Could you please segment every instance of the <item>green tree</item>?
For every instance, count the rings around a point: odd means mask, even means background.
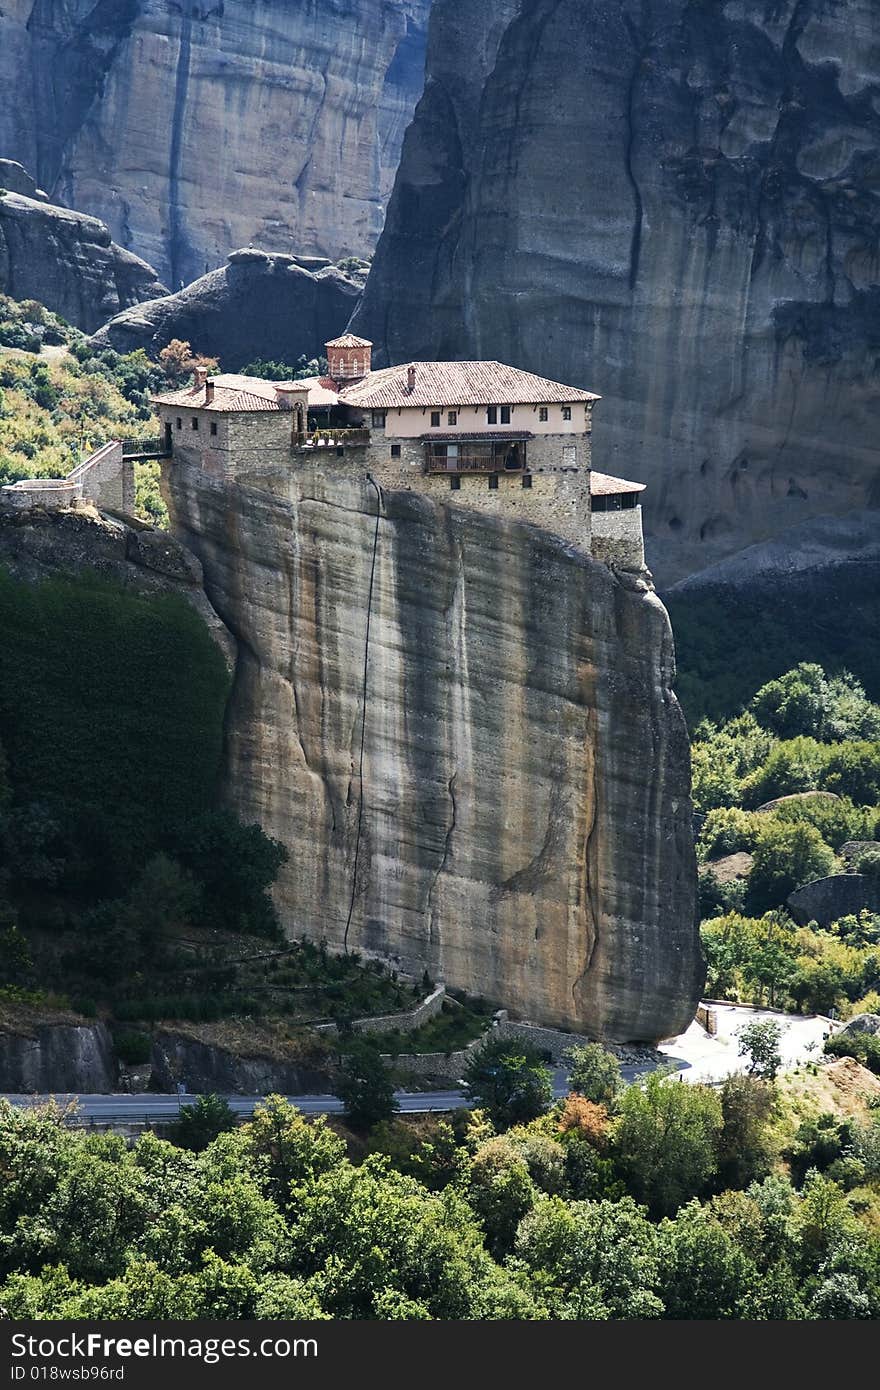
[[[612,1152],[616,1169],[635,1199],[646,1204],[654,1216],[670,1215],[692,1197],[701,1195],[709,1188],[717,1169],[716,1145],[723,1123],[721,1100],[710,1088],[685,1083],[654,1073],[642,1084],[628,1087],[620,1100],[620,1116],[613,1140]]]
[[[516,1257],[539,1283],[546,1285],[552,1316],[577,1319],[596,1318],[642,1319],[662,1317],[663,1305],[657,1294],[660,1249],[657,1231],[632,1200],[564,1203],[558,1196],[542,1199],[521,1222],[516,1239]]]
[[[739,1044],[738,1056],[749,1057],[749,1075],[771,1082],[776,1077],[782,1062],[780,1043],[785,1028],[775,1019],[753,1020],[738,1030]]]
[[[746,902],[749,912],[760,913],[783,904],[791,892],[808,882],[829,875],[835,868],[835,855],[813,826],[802,823],[771,823],[762,828],[755,846],[753,864],[749,875]]]
[[[265,1190],[282,1211],[290,1205],[292,1190],[302,1184],[311,1182],[340,1165],[345,1159],[345,1144],[329,1127],[324,1116],[308,1119],[280,1095],[269,1095],[261,1105],[257,1106],[251,1123],[241,1131],[241,1141],[261,1177]]]
[[[717,1139],[718,1184],[721,1189],[742,1188],[754,1181],[760,1181],[771,1171],[776,1151],[770,1132],[770,1124],[775,1108],[775,1094],[772,1087],[756,1076],[733,1074],[724,1081],[721,1091],[722,1126]]]
[[[196,1153],[202,1152],[219,1135],[235,1128],[237,1121],[235,1113],[225,1099],[213,1093],[199,1096],[194,1104],[182,1107],[178,1118],[169,1128],[169,1137],[174,1144]]]
[[[661,1248],[659,1292],[664,1304],[666,1318],[713,1320],[738,1318],[740,1302],[756,1281],[757,1273],[753,1264],[715,1219],[711,1211],[692,1201],[680,1211],[674,1221],[664,1221],[661,1227]]]
[[[229,810],[214,810],[206,813],[190,822],[178,835],[175,842],[175,854],[202,886],[204,910],[212,925],[270,936],[281,934],[278,919],[268,891],[289,854],[284,846],[267,836],[257,824],[244,825]]]
[[[532,1120],[548,1109],[553,1097],[551,1075],[536,1048],[515,1039],[494,1038],[470,1056],[464,1075],[464,1092],[468,1098],[475,1101],[485,1109],[496,1128],[505,1128]]]
[[[519,1223],[538,1199],[538,1191],[517,1148],[505,1134],[490,1140],[479,1148],[472,1161],[467,1192],[468,1202],[485,1229],[487,1246],[495,1258],[502,1258],[511,1251]]]
[[[376,1044],[367,1038],[357,1037],[349,1042],[340,1060],[339,1077],[335,1084],[335,1094],[344,1102],[346,1117],[354,1129],[367,1130],[383,1121],[387,1121],[399,1107],[395,1094],[391,1072],[382,1059]]]
[[[569,1089],[583,1096],[588,1100],[598,1104],[611,1105],[623,1087],[620,1064],[617,1058],[599,1043],[589,1043],[572,1049],[566,1056],[569,1069]]]

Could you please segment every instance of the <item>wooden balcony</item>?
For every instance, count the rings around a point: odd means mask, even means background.
[[[524,440],[475,442],[469,440],[454,444],[429,442],[425,444],[426,459],[425,468],[427,473],[457,474],[468,473],[490,474],[497,473],[521,473],[527,470],[526,445]]]

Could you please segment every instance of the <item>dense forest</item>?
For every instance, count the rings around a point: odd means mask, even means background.
[[[693,793],[699,821],[698,849],[704,946],[708,963],[707,993],[715,997],[746,1000],[809,1013],[834,1011],[844,1017],[880,1010],[880,709],[867,698],[861,685],[846,671],[831,677],[818,665],[804,663],[760,687],[743,712],[719,724],[702,721],[692,735]],[[865,907],[831,916],[829,921],[796,923],[787,906],[792,893],[811,881],[830,877],[840,891],[840,876],[858,873]],[[872,1039],[865,1039],[862,1050],[872,1052]]]
[[[581,1089],[529,1121],[506,1126],[504,1111],[462,1111],[445,1120],[384,1120],[364,1135],[336,1133],[323,1118],[311,1123],[280,1098],[268,1098],[249,1123],[183,1147],[149,1133],[130,1144],[121,1136],[74,1131],[52,1110],[22,1112],[0,1102],[0,1163],[6,1176],[0,1197],[0,1304],[12,1318],[683,1319],[865,1319],[880,1313],[880,1128],[876,1112],[804,1114],[792,1092],[756,1075],[732,1078],[719,1090],[651,1079],[623,1089],[607,1061],[586,1055],[572,1078]]]

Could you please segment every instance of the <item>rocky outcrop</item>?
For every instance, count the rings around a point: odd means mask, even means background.
[[[303,354],[310,358],[323,352],[323,343],[343,331],[361,293],[361,282],[330,265],[313,271],[302,265],[309,258],[244,249],[230,254],[227,265],[197,280],[182,291],[117,315],[95,335],[96,345],[111,345],[123,353],[142,347],[154,357],[173,337],[189,341],[198,352],[219,357],[223,368],[232,372],[259,358],[294,363]]]
[[[19,162],[0,158],[0,188],[39,201],[48,202],[48,198],[44,191],[38,188],[36,182]]]
[[[844,1033],[864,1033],[874,1035],[880,1033],[880,1015],[869,1013],[864,1013],[856,1016],[848,1021],[840,1031]]]
[[[672,690],[673,650],[667,614],[644,579],[619,575],[537,527],[437,504],[415,493],[383,493],[378,521],[376,493],[354,464],[335,457],[270,473],[255,463],[245,485],[216,483],[178,458],[168,472],[166,490],[176,534],[202,559],[207,596],[238,640],[239,659],[227,719],[227,792],[244,820],[256,820],[291,850],[277,887],[278,905],[289,932],[383,957],[408,974],[428,973],[535,1020],[613,1039],[655,1039],[680,1032],[692,1019],[704,975],[695,923],[695,878],[686,730]]]
[[[326,1094],[333,1083],[332,1066],[325,1060],[323,1065],[303,1059],[289,1060],[269,1055],[246,1055],[175,1031],[162,1029],[154,1037],[152,1060],[152,1077],[154,1089],[173,1092],[180,1081],[190,1094],[263,1095],[274,1093],[297,1095],[313,1093]]]
[[[303,0],[296,4],[267,0],[112,0],[12,0],[0,8],[0,78],[4,90],[16,95],[0,109],[0,150],[29,166],[49,193],[105,219],[120,243],[146,257],[175,290],[217,264],[229,250],[250,240],[258,245],[339,255],[371,251],[378,235],[406,124],[422,89],[428,0]]]
[[[0,291],[18,300],[36,300],[85,331],[93,331],[119,310],[168,292],[150,266],[114,243],[106,226],[96,219],[20,193],[6,191],[0,195]]]
[[[58,1092],[104,1093],[114,1090],[118,1069],[110,1033],[105,1024],[98,1022],[90,1024],[66,1024],[40,1023],[21,1031],[0,1025],[0,1092],[19,1094]]]
[[[36,584],[48,576],[92,570],[113,581],[142,592],[174,592],[182,597],[198,611],[231,667],[235,659],[235,643],[206,598],[201,583],[202,576],[199,561],[166,532],[102,515],[87,507],[53,512],[35,508],[27,512],[0,511],[0,565],[15,577]]]
[[[596,447],[609,471],[644,480],[648,562],[665,584],[814,515],[879,504],[873,448],[880,283],[877,241],[880,147],[880,12],[873,0],[624,0],[436,1],[431,16],[425,92],[406,138],[397,182],[355,330],[378,343],[373,362],[456,356],[497,358],[595,390],[605,397],[594,424]]]
[[[856,915],[862,911],[880,912],[880,884],[868,876],[857,874],[837,874],[810,882],[794,891],[787,899],[787,906],[794,920],[802,926],[814,920],[821,929],[845,916]]]

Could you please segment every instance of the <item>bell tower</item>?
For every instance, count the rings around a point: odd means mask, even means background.
[[[337,383],[349,383],[370,375],[372,342],[351,334],[345,334],[325,344],[329,367],[329,376]]]

